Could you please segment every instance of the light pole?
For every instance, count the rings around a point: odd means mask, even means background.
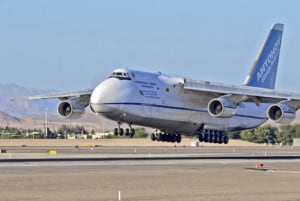
[[[46,139],[48,135],[48,108],[46,108],[45,115],[45,132],[44,139]]]

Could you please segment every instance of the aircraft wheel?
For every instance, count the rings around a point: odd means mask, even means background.
[[[209,135],[208,136],[208,142],[211,143],[213,142],[213,135],[211,134]]]
[[[209,141],[208,137],[209,135],[208,134],[204,134],[204,142],[208,142]]]
[[[169,142],[173,143],[174,135],[173,134],[169,134]]]
[[[170,135],[168,134],[163,135],[165,136],[165,140],[166,142],[170,142]]]
[[[198,137],[199,141],[199,142],[203,142],[204,140],[203,134],[201,133],[200,132]]]
[[[176,135],[172,135],[171,138],[171,142],[174,143],[176,142]]]
[[[222,144],[222,136],[220,134],[218,137],[218,143],[221,144]]]
[[[130,131],[129,128],[126,128],[125,131],[125,135],[128,136],[130,135]]]
[[[214,135],[213,143],[214,141],[214,143],[218,143],[219,141],[219,135]]]
[[[165,137],[164,134],[162,134],[161,133],[160,138],[163,143],[165,141]]]
[[[179,143],[181,142],[181,135],[176,135],[176,142]]]
[[[163,134],[163,142],[167,142],[168,137],[167,134]]]
[[[117,136],[118,134],[118,128],[114,128],[114,135]]]
[[[135,129],[134,128],[130,129],[130,130],[129,134],[130,132],[130,137],[133,138],[135,134]]]
[[[156,140],[156,137],[154,133],[151,133],[151,140],[154,141]]]
[[[172,142],[173,138],[173,135],[172,134],[168,134],[168,142]]]
[[[223,142],[224,144],[228,144],[229,140],[228,136],[223,136]]]
[[[123,136],[124,132],[124,130],[125,129],[121,128],[119,130],[119,135],[122,136]]]

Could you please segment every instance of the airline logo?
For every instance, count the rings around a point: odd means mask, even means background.
[[[258,71],[256,75],[257,77],[257,81],[263,83],[266,79],[270,73],[272,69],[272,67],[276,61],[280,52],[280,50],[281,38],[279,38],[274,45],[270,53],[267,57],[263,64]]]

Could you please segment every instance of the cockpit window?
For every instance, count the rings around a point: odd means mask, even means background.
[[[121,72],[123,71],[114,71],[111,76],[108,77],[111,78],[116,78],[122,80],[131,80],[130,76],[128,72],[123,72],[125,71]]]

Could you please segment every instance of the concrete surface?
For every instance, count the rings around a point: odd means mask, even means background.
[[[222,146],[193,148],[189,147],[135,147],[91,147],[87,146],[79,147],[67,147],[57,146],[58,154],[54,156],[45,153],[50,147],[37,146],[29,147],[7,146],[7,154],[1,154],[0,158],[10,158],[36,157],[45,158],[50,157],[100,157],[133,157],[147,155],[170,157],[208,156],[212,159],[204,159],[170,160],[166,159],[154,160],[133,160],[103,161],[99,160],[85,161],[62,161],[8,162],[0,162],[0,201],[64,201],[68,200],[77,201],[119,201],[119,190],[121,194],[121,200],[128,201],[192,201],[196,200],[215,201],[237,201],[241,200],[248,201],[256,200],[271,201],[300,201],[300,159],[292,160],[272,160],[222,159],[222,156],[300,156],[300,150],[280,147],[244,147]],[[263,167],[256,169],[256,163],[264,163]]]
[[[254,162],[244,162],[232,163],[227,161],[187,163],[178,162],[166,163],[162,161],[161,163],[148,164],[140,163],[129,163],[107,164],[87,163],[37,164],[39,163],[0,166],[0,196],[2,201],[64,201],[68,200],[77,201],[114,201],[119,200],[119,190],[121,193],[121,200],[128,201],[192,201],[196,200],[215,201],[238,201],[242,200],[247,201],[259,200],[268,201],[296,201],[300,200],[300,162],[286,162],[282,163],[272,162],[265,164],[265,169],[257,170],[253,170]]]

